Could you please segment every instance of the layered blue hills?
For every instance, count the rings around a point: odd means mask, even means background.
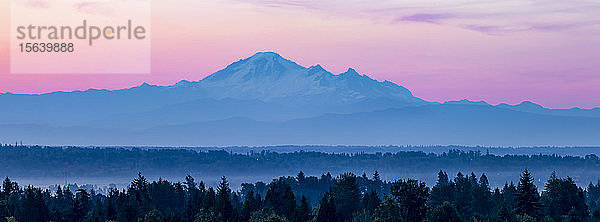
[[[600,145],[600,109],[548,109],[529,101],[516,105],[501,104],[494,106],[486,103],[465,100],[440,103],[429,102],[414,96],[408,89],[388,81],[377,81],[352,69],[340,74],[332,74],[319,65],[304,67],[271,52],[262,52],[232,64],[197,82],[184,81],[168,86],[157,86],[146,84],[131,88],[111,91],[90,89],[85,91],[59,92],[37,95],[0,94],[0,142],[9,144],[19,140],[29,144],[73,145],[139,145],[162,146],[205,146],[307,144],[390,145],[422,145],[445,144],[503,146],[591,146]]]

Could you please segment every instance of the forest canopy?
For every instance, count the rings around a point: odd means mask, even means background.
[[[184,177],[188,174],[214,185],[218,183],[218,178],[224,175],[234,181],[236,189],[243,182],[263,180],[269,180],[274,177],[295,175],[299,170],[311,175],[317,175],[327,171],[334,175],[351,172],[359,176],[363,173],[371,174],[376,170],[386,179],[407,178],[417,178],[430,184],[437,180],[436,175],[440,169],[452,174],[463,172],[487,173],[491,180],[491,187],[500,187],[506,182],[517,181],[519,173],[526,168],[537,175],[544,176],[535,181],[536,185],[542,186],[544,181],[553,171],[559,176],[570,176],[579,186],[584,186],[591,182],[596,182],[600,173],[600,159],[594,154],[582,156],[549,155],[545,154],[523,155],[495,155],[477,151],[466,151],[455,149],[440,153],[428,153],[421,151],[408,151],[365,153],[328,153],[308,151],[282,152],[267,151],[239,153],[228,152],[224,150],[197,151],[192,149],[116,148],[59,147],[0,145],[0,176],[35,182],[47,179],[46,185],[63,183],[66,177],[70,180],[78,179],[82,181],[101,181],[94,178],[100,178],[108,183],[121,183],[126,186],[130,178],[141,172],[147,177],[156,179],[160,177],[174,179]]]
[[[130,183],[126,189],[112,189],[106,194],[98,194],[94,190],[78,189],[74,190],[69,186],[59,186],[56,192],[31,186],[23,187],[6,177],[0,188],[0,220],[11,221],[229,221],[310,221],[323,222],[346,221],[428,221],[432,222],[463,221],[600,221],[600,182],[588,185],[585,189],[576,185],[571,177],[559,178],[553,173],[541,188],[532,183],[536,178],[526,169],[520,174],[518,183],[507,183],[501,188],[491,188],[486,174],[477,175],[459,173],[452,178],[444,170],[438,173],[436,183],[430,186],[417,179],[398,179],[391,181],[382,180],[377,171],[371,176],[346,173],[334,177],[329,173],[318,176],[307,176],[301,170],[296,176],[281,177],[270,182],[244,183],[241,190],[233,190],[224,175],[216,187],[207,187],[203,181],[198,181],[188,175],[183,180],[174,182],[165,180],[150,181],[140,173]]]

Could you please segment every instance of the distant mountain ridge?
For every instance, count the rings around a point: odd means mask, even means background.
[[[215,98],[255,99],[267,102],[273,101],[290,105],[302,105],[309,103],[322,102],[328,104],[349,104],[368,99],[386,98],[400,101],[412,105],[426,104],[424,100],[414,97],[408,89],[387,81],[379,82],[365,75],[361,75],[351,68],[339,75],[334,75],[324,69],[319,65],[312,66],[308,68],[303,67],[272,52],[262,52],[232,64],[221,70],[197,82],[181,82],[174,86],[193,87],[202,89],[204,93]]]
[[[600,117],[600,108],[584,109],[579,108],[559,109],[554,109],[546,108],[541,105],[534,103],[530,101],[524,101],[520,103],[515,105],[511,105],[506,103],[501,103],[495,106],[488,103],[484,101],[471,101],[464,99],[457,101],[450,101],[444,102],[444,104],[465,105],[474,105],[493,106],[497,108],[512,110],[517,111],[548,115],[567,116],[595,117]]]
[[[248,58],[237,61],[199,81],[181,81],[171,86],[158,86],[146,84],[122,90],[91,90],[70,92],[59,92],[37,95],[0,94],[0,104],[6,104],[0,111],[0,142],[28,141],[36,144],[115,145],[248,145],[303,144],[347,144],[368,145],[391,144],[395,145],[412,144],[509,145],[599,145],[600,131],[600,109],[548,109],[528,101],[517,105],[501,104],[494,106],[482,101],[476,102],[465,100],[440,103],[426,101],[416,97],[407,89],[389,81],[378,81],[351,69],[336,76],[319,65],[303,67],[272,52],[260,52]]]

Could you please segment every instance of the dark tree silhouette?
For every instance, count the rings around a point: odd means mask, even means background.
[[[24,213],[22,219],[24,221],[46,221],[48,218],[48,209],[44,199],[43,194],[41,189],[30,186],[28,186],[24,191],[23,209]],[[81,218],[83,217],[78,217]]]
[[[300,205],[297,207],[295,215],[292,221],[293,222],[305,222],[310,220],[311,218],[311,210],[308,202],[305,196],[302,196],[301,198]]]
[[[449,179],[448,175],[444,172],[440,170],[438,174],[438,179],[436,183],[431,189],[431,194],[429,203],[434,206],[440,205],[445,202],[451,202],[455,199],[453,198],[454,190],[454,185]]]
[[[91,221],[177,221],[181,222],[200,221],[231,222],[254,221],[285,221],[296,222],[319,221],[401,221],[405,222],[424,221],[599,221],[600,213],[597,209],[600,193],[600,184],[591,184],[586,191],[577,185],[571,177],[559,178],[552,174],[540,196],[528,170],[523,172],[517,187],[508,182],[502,189],[496,188],[492,193],[485,173],[478,179],[473,172],[467,178],[461,173],[451,180],[443,171],[438,174],[438,181],[432,190],[432,195],[428,195],[428,189],[423,182],[410,179],[391,182],[370,179],[365,176],[357,177],[349,173],[340,175],[334,179],[330,174],[324,174],[320,177],[303,175],[278,178],[268,185],[261,182],[243,184],[241,191],[232,190],[226,178],[222,177],[216,191],[211,187],[206,188],[203,181],[196,182],[190,175],[178,183],[161,179],[150,182],[140,173],[126,189],[97,190],[91,187],[74,185],[58,186],[52,191],[31,186],[23,187],[7,178],[0,188],[0,221],[64,221],[68,222]],[[388,191],[383,193],[386,201],[380,202],[381,196],[373,187]],[[451,199],[440,204],[434,200]],[[267,194],[263,203],[260,192]],[[448,194],[441,192],[445,186]],[[321,200],[311,204],[311,199]]]
[[[229,186],[229,184],[225,176],[223,176],[219,185],[217,189],[216,210],[219,214],[220,213],[225,221],[231,221],[233,216],[233,206],[230,199],[231,197],[231,190]]]
[[[422,221],[425,217],[427,209],[426,205],[429,194],[429,189],[424,183],[417,180],[411,179],[404,180],[398,180],[392,183],[391,190],[392,195],[399,205],[401,215],[404,221]]]
[[[489,186],[489,182],[486,175],[482,174],[480,178],[478,183],[473,186],[473,190],[472,209],[475,214],[486,215],[490,215],[494,207],[494,203],[493,203],[491,190]]]
[[[454,205],[448,202],[444,202],[444,203],[434,208],[430,211],[428,212],[426,221],[431,222],[461,222],[465,221],[463,219]]]
[[[526,168],[521,175],[519,183],[517,187],[517,192],[515,198],[516,203],[515,210],[517,214],[522,215],[527,215],[533,217],[540,217],[540,210],[541,206],[540,199],[537,188],[534,184],[534,179]]]
[[[565,178],[566,179],[557,178],[554,172],[546,182],[545,189],[542,193],[541,199],[544,206],[545,215],[548,215],[556,220],[560,220],[562,216],[569,216],[582,222],[589,214],[588,209],[585,203],[585,196],[583,190],[577,186],[573,180],[569,177]]]
[[[366,210],[369,214],[372,214],[377,207],[378,207],[381,202],[381,201],[378,194],[374,191],[370,191],[372,192],[368,192],[363,196],[362,203],[362,208]]]
[[[390,197],[386,197],[384,201],[378,206],[374,213],[373,217],[375,222],[399,222],[403,221],[402,217],[400,214],[400,208],[396,202]]]
[[[291,186],[282,179],[279,179],[269,184],[269,188],[270,188],[265,197],[264,206],[265,208],[272,209],[276,214],[285,216],[286,218],[291,219],[295,212],[296,206],[296,202],[295,197],[291,189]]]
[[[317,222],[336,222],[336,208],[335,203],[331,194],[330,193],[326,193],[321,200],[319,205],[317,214],[316,219]]]
[[[355,175],[351,173],[346,173],[339,176],[336,181],[332,194],[336,205],[337,218],[342,221],[348,220],[352,218],[352,214],[356,212],[360,207],[361,195],[356,181],[357,179]]]

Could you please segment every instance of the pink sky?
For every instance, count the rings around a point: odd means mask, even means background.
[[[600,3],[576,0],[572,1],[552,0],[542,2],[528,1],[475,1],[451,0],[447,1],[383,0],[376,3],[372,1],[310,1],[247,0],[191,1],[187,0],[152,1],[152,73],[145,75],[108,74],[104,75],[9,74],[9,63],[9,5],[0,4],[0,28],[7,31],[0,32],[0,92],[25,93],[42,93],[56,91],[84,90],[89,88],[116,89],[135,86],[144,82],[160,85],[172,84],[183,79],[193,81],[199,80],[233,62],[251,55],[258,51],[274,51],[304,66],[319,64],[336,75],[351,67],[378,80],[390,80],[408,88],[417,96],[432,101],[442,101],[463,99],[484,100],[494,104],[505,102],[513,104],[528,100],[553,108],[584,107],[600,107],[600,17],[596,16],[600,8]],[[46,0],[18,0],[36,3],[53,2]]]

